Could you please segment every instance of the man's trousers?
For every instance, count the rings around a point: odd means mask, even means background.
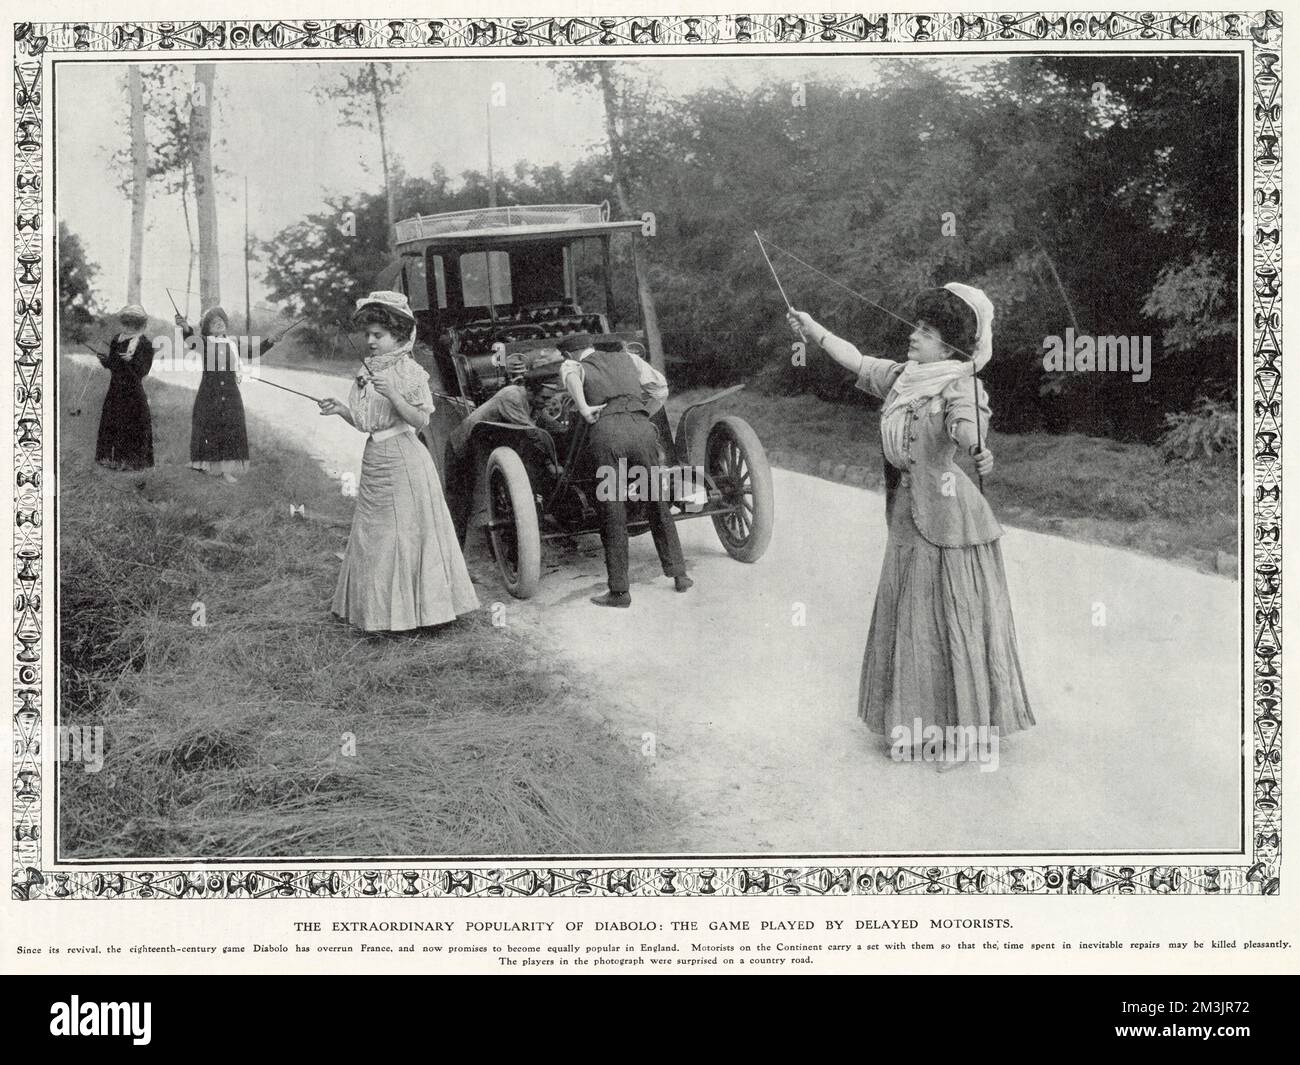
[[[599,483],[603,469],[612,472],[615,499],[601,499],[607,492],[598,492],[596,503],[601,519],[601,536],[604,549],[609,589],[615,594],[629,591],[628,565],[627,501],[623,493],[628,485],[648,486],[652,493],[659,494],[659,478],[654,475],[659,462],[657,433],[649,417],[641,412],[622,412],[599,416],[588,432],[587,451]],[[644,506],[656,549],[665,575],[674,577],[686,575],[680,542],[667,500],[651,498]],[[617,476],[620,458],[626,463],[626,479]],[[638,474],[638,468],[645,468],[645,474]]]

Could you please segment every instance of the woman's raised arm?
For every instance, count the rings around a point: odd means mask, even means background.
[[[836,362],[857,377],[856,387],[882,399],[888,392],[901,368],[899,364],[892,361],[862,354],[856,346],[832,333],[818,323],[807,313],[790,309],[787,318],[791,325],[801,336],[816,343]]]
[[[855,375],[861,372],[864,356],[853,344],[836,336],[817,322],[807,313],[790,308],[787,319],[794,330],[806,340],[810,340],[824,349],[836,362]]]

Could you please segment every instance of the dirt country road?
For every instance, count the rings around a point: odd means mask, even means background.
[[[477,563],[480,598],[540,632],[607,699],[597,708],[630,745],[652,749],[654,779],[675,796],[686,816],[644,849],[661,854],[978,853],[1113,855],[1117,852],[1188,855],[1239,848],[1243,819],[1240,583],[1127,552],[1009,528],[1002,542],[1022,655],[1038,725],[1001,745],[996,772],[968,766],[941,775],[929,764],[894,763],[855,717],[858,672],[886,540],[883,498],[869,491],[776,469],[776,530],[767,556],[750,566],[729,559],[707,518],[678,525],[696,588],[680,596],[661,575],[648,536],[632,541],[633,608],[601,611],[586,600],[605,583],[598,541],[591,537],[574,557],[546,551],[541,592],[529,602],[509,599],[489,564]],[[359,473],[364,438],[337,418],[322,419],[310,403],[254,382],[243,386],[255,459],[258,433],[275,429],[313,453],[332,474]],[[267,369],[268,377],[316,395],[344,395],[347,379],[300,371]],[[167,374],[167,383],[197,386],[197,375]],[[996,470],[987,491],[997,511]]]

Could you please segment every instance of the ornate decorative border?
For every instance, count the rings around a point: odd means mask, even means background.
[[[15,575],[13,895],[16,899],[351,898],[384,897],[691,897],[875,895],[1139,895],[1278,894],[1280,865],[1281,351],[1281,16],[1265,12],[947,13],[475,19],[302,21],[17,24],[15,28]],[[924,41],[996,44],[1011,41],[1240,41],[1252,66],[1253,183],[1253,463],[1255,475],[1253,563],[1254,755],[1252,861],[1240,866],[953,866],[675,867],[339,869],[240,871],[189,870],[44,872],[40,869],[42,680],[44,653],[40,595],[54,575],[43,566],[42,523],[48,509],[42,493],[45,314],[42,304],[43,57],[55,52],[231,50],[547,48],[746,44],[807,48],[853,42],[911,44]]]

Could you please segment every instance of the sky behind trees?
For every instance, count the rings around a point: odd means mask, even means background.
[[[1178,53],[1159,56],[1089,55],[666,59],[652,60],[434,60],[381,64],[388,197],[373,101],[345,113],[325,89],[362,64],[227,61],[216,66],[213,149],[220,216],[222,301],[237,319],[243,308],[243,186],[250,179],[255,301],[272,293],[292,313],[326,320],[344,313],[391,259],[386,217],[486,206],[487,117],[490,113],[500,203],[623,201],[631,213],[655,210],[660,229],[645,258],[666,344],[702,383],[779,370],[789,339],[779,301],[752,232],[814,258],[821,272],[865,297],[829,287],[781,258],[791,295],[870,350],[893,351],[896,328],[878,306],[904,309],[921,290],[956,278],[985,288],[998,309],[997,358],[985,374],[1004,398],[1004,424],[1152,438],[1170,413],[1233,400],[1238,372],[1237,327],[1240,70],[1231,58]],[[122,68],[98,64],[63,73],[58,84],[58,216],[101,269],[95,283],[102,310],[116,308],[124,296],[129,202],[121,187],[128,97]],[[162,286],[183,291],[190,257],[179,195],[159,185],[150,199],[141,296],[155,316],[171,313]],[[1152,350],[1153,371],[1141,384],[1044,365],[1042,344],[1069,326],[1075,334],[1135,338]],[[144,75],[165,115],[189,113],[190,66],[180,64],[171,80]],[[838,395],[847,385],[821,366],[782,379],[782,386]]]
[[[383,186],[376,133],[342,125],[312,91],[359,64],[343,61],[258,60],[217,62],[214,142],[223,144],[217,158],[223,293],[228,303],[243,292],[243,180],[249,178],[250,224],[254,240],[263,239],[323,207],[326,198],[376,191]],[[485,109],[495,83],[505,86],[505,104],[492,109],[494,165],[503,172],[520,163],[571,166],[604,142],[601,102],[596,92],[557,88],[556,74],[544,60],[466,60],[438,59],[393,63],[409,75],[393,105],[389,133],[404,176],[421,178],[440,165],[455,181],[463,171],[486,169]],[[130,210],[110,161],[128,137],[125,65],[88,62],[60,64],[56,87],[58,218],[80,237],[89,259],[100,266],[95,287],[106,305],[119,306],[125,296]],[[737,57],[733,59],[661,59],[619,64],[642,80],[655,78],[668,96],[686,95],[707,86],[732,84],[741,89],[802,79],[872,84],[884,62],[865,58]],[[150,193],[145,244],[143,298],[152,314],[170,314],[164,287],[184,289],[190,252],[179,197]],[[937,65],[950,72],[979,65],[955,56]],[[266,294],[254,268],[253,297],[256,302]],[[193,64],[176,64],[188,79]]]

